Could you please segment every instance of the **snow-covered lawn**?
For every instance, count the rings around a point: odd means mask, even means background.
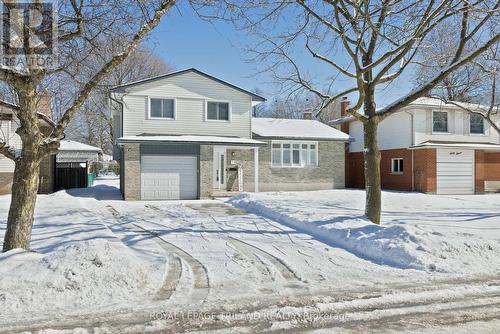
[[[412,268],[421,270],[468,274],[469,275],[500,274],[500,194],[449,196],[428,195],[418,193],[384,192],[382,222],[380,226],[373,225],[363,216],[365,191],[357,190],[332,190],[326,191],[243,194],[231,199],[229,203],[253,213],[259,214],[301,231],[308,233],[335,247],[340,247],[358,256],[376,263],[384,264],[400,268]]]
[[[116,189],[107,185],[100,185],[92,189],[81,189],[47,195],[39,196],[36,212],[36,221],[33,229],[32,252],[28,252],[18,249],[0,255],[0,321],[8,319],[14,315],[19,316],[29,314],[34,317],[51,313],[56,314],[66,314],[79,310],[95,309],[95,307],[127,304],[154,295],[163,275],[165,264],[164,255],[137,252],[120,241],[109,228],[104,208],[91,196],[96,194],[106,199],[118,199]],[[6,216],[11,196],[0,196],[0,236],[3,240]],[[141,260],[141,255],[148,257],[148,261]]]
[[[439,317],[425,315],[431,325],[454,324],[465,316],[478,321],[500,316],[500,281],[498,277],[498,260],[493,258],[493,253],[498,254],[498,240],[496,204],[500,196],[454,197],[443,198],[416,194],[384,193],[384,222],[381,227],[371,226],[362,217],[363,193],[354,190],[293,193],[244,194],[228,201],[126,202],[120,200],[117,179],[97,179],[95,187],[39,196],[37,205],[31,252],[16,250],[0,255],[0,333],[39,329],[78,329],[78,333],[95,332],[95,328],[104,333],[142,333],[148,331],[185,332],[209,329],[216,331],[225,328],[227,333],[341,327],[347,332],[357,328],[385,330],[385,317],[393,322],[393,329],[408,329],[418,315],[433,310]],[[2,240],[10,196],[0,196],[0,236]],[[434,254],[438,246],[444,248],[445,259]],[[310,322],[319,315],[323,322]],[[458,246],[466,242],[472,247]]]

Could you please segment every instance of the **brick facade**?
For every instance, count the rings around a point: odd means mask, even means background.
[[[382,188],[392,190],[412,191],[412,174],[413,166],[412,151],[407,149],[395,149],[393,150],[387,150],[381,151],[381,184]],[[392,173],[392,159],[403,159],[403,172],[400,174],[396,174]]]
[[[41,161],[40,166],[39,185],[38,194],[49,194],[54,192],[55,174],[55,155],[50,156],[46,157]],[[12,184],[13,180],[13,172],[9,173],[0,173],[0,195],[9,194],[11,193]]]
[[[259,191],[296,191],[313,190],[336,189],[345,188],[345,156],[344,151],[345,143],[334,141],[322,141],[318,143],[318,167],[294,168],[277,168],[271,166],[271,149],[270,140],[264,140],[269,144],[265,147],[260,149],[259,158]]]
[[[412,166],[413,162],[412,155],[412,151],[406,149],[382,150],[381,153],[381,185],[383,189],[393,190],[410,191],[412,190]],[[364,169],[364,156],[362,152],[356,152],[348,154],[347,160],[347,179],[349,180],[347,186],[353,188],[364,188],[365,184]],[[403,159],[403,173],[399,174],[392,174],[392,159],[399,158]]]
[[[413,150],[413,158],[412,151],[407,149],[399,149],[397,150],[387,150],[381,151],[381,183],[383,189],[407,191],[415,191],[427,193],[437,193],[437,149],[421,149]],[[497,153],[485,152],[481,150],[475,150],[474,182],[476,193],[483,193],[486,191],[500,191],[500,152]],[[363,153],[359,152],[355,152],[347,154],[347,186],[354,188],[364,188],[364,160]],[[391,174],[391,158],[404,158],[404,171],[403,175],[395,175]],[[413,181],[412,178],[412,161],[413,163]]]
[[[475,192],[478,193],[484,193],[485,189],[485,155],[484,151],[479,150],[475,150],[475,178],[474,182]]]
[[[40,166],[39,187],[38,194],[49,194],[54,192],[55,180],[55,154],[50,156],[46,157],[41,161]]]
[[[271,166],[271,140],[262,140],[268,142],[268,146],[259,148],[259,191],[267,191],[318,190],[340,188],[345,188],[345,167],[344,142],[324,141],[318,143],[319,155],[319,166],[308,168],[276,168]],[[254,151],[252,147],[248,149],[227,149],[226,153],[228,170],[226,174],[226,182],[227,188],[220,191],[239,191],[237,165],[241,165],[243,173],[243,191],[254,192]],[[127,144],[123,146],[122,182],[121,186],[123,194],[125,200],[140,200],[141,196],[140,167],[140,144]],[[209,198],[214,194],[213,184],[213,159],[214,145],[200,145],[199,166],[199,198]]]
[[[140,144],[126,144],[123,148],[123,169],[122,173],[123,177],[123,195],[125,200],[141,200],[141,183],[140,160]]]
[[[200,145],[199,171],[199,194],[200,198],[208,198],[212,195],[213,191],[213,178],[214,174],[213,167],[213,145]]]
[[[346,178],[347,181],[346,186],[350,188],[365,188],[364,165],[364,156],[362,152],[354,152],[348,154],[348,158],[346,158],[346,163],[347,167]]]
[[[277,168],[271,166],[271,140],[258,139],[267,143],[268,145],[259,149],[259,191],[292,191],[315,190],[333,189],[345,187],[345,163],[344,142],[326,141],[318,142],[319,166],[310,168]],[[242,166],[244,178],[243,191],[254,191],[254,154],[253,149],[249,150],[227,150],[228,164],[233,160]],[[228,171],[228,191],[238,191],[237,171]]]
[[[11,193],[11,190],[13,178],[13,173],[0,173],[0,195],[9,194]]]
[[[484,157],[484,171],[485,175],[484,186],[484,191],[493,192],[500,192],[500,152],[491,153],[489,152],[485,152]]]
[[[437,185],[436,181],[437,155],[436,149],[419,149],[414,151],[414,190],[419,192],[430,193],[436,193]]]
[[[497,153],[486,153],[484,154],[485,174],[486,175],[485,179],[491,181],[500,181],[500,152],[495,152]]]

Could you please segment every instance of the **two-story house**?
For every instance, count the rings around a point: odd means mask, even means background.
[[[381,182],[384,189],[443,194],[469,194],[500,190],[500,143],[499,134],[479,115],[472,114],[450,103],[446,104],[437,98],[419,98],[401,111],[386,118],[379,126],[379,134],[378,139],[381,152]],[[346,158],[346,183],[348,187],[364,188],[363,152],[364,148],[363,128],[362,123],[350,117],[344,117],[336,123],[341,123],[341,129],[352,137]],[[342,105],[344,116],[349,101],[343,100]]]
[[[302,190],[344,188],[344,147],[349,138],[346,134],[319,122],[311,120],[254,119],[251,114],[254,106],[265,101],[263,97],[195,69],[188,69],[116,87],[111,92],[111,100],[115,146],[114,155],[121,165],[121,190],[125,200],[197,199],[243,191]]]

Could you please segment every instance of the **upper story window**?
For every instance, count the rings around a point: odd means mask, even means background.
[[[175,119],[175,103],[174,99],[150,98],[149,118]]]
[[[444,133],[448,133],[448,113],[443,111],[433,111],[433,132]]]
[[[208,101],[207,104],[207,120],[220,120],[229,121],[230,119],[230,106],[229,102],[218,102]]]
[[[394,158],[392,159],[391,160],[391,173],[394,174],[403,174],[404,168],[403,158]]]
[[[273,141],[271,145],[272,153],[272,167],[303,167],[310,166],[314,167],[318,166],[318,144],[315,142],[291,142]]]
[[[484,134],[484,117],[478,114],[471,114],[470,117],[470,133],[473,134]]]

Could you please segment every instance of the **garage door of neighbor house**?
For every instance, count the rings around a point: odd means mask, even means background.
[[[437,149],[437,194],[474,194],[474,150],[446,149]]]
[[[197,172],[197,156],[167,155],[142,155],[141,160],[141,198],[144,200],[166,200],[189,199],[196,199],[198,191]]]

